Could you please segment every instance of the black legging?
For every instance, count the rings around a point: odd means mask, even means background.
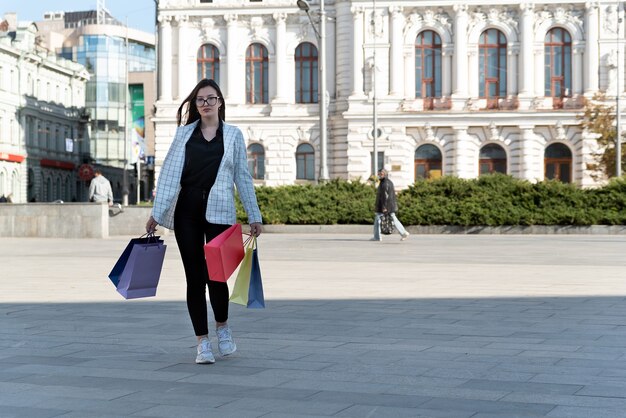
[[[230,225],[213,224],[206,221],[205,214],[208,196],[208,192],[203,190],[185,188],[180,192],[175,212],[174,227],[175,235],[184,267],[187,285],[187,305],[196,336],[208,335],[208,327],[206,293],[206,287],[208,283],[210,301],[216,322],[226,322],[228,318],[229,289],[226,283],[208,280],[208,275],[203,245],[227,229]]]

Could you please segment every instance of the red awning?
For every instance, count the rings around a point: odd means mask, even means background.
[[[75,166],[75,164],[70,162],[62,161],[47,159],[41,159],[39,164],[43,167],[49,167],[62,169],[69,170],[74,170]]]
[[[0,152],[0,160],[2,160],[20,163],[25,159],[25,156],[13,154],[8,153]]]

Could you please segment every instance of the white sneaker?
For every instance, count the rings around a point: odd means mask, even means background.
[[[215,363],[215,359],[212,350],[211,343],[208,337],[204,337],[206,338],[202,338],[197,347],[197,356],[195,362],[198,364],[211,364]]]
[[[402,234],[401,241],[405,241],[409,236],[410,235],[408,231],[403,235]]]
[[[237,348],[232,337],[231,331],[228,325],[225,325],[218,328],[217,327],[218,347],[219,351],[222,356],[226,356],[231,354],[235,352]]]

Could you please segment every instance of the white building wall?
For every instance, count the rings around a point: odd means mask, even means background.
[[[569,5],[496,0],[480,5],[449,0],[439,1],[401,2],[378,0],[374,11],[371,1],[325,0],[328,17],[326,39],[329,104],[328,166],[331,177],[367,179],[371,166],[373,110],[372,102],[373,54],[376,49],[376,89],[378,126],[384,133],[375,143],[397,186],[403,188],[414,182],[414,153],[421,144],[433,143],[443,154],[442,173],[467,178],[477,177],[479,148],[492,142],[502,146],[507,155],[507,174],[533,181],[544,179],[544,150],[554,142],[564,143],[572,152],[572,179],[578,184],[591,187],[594,183],[586,169],[594,143],[590,135],[583,136],[577,118],[584,98],[599,92],[616,95],[616,66],[621,66],[620,95],[624,90],[624,51],[620,50],[620,63],[615,63],[618,12],[613,2],[575,1]],[[319,105],[295,103],[295,49],[303,40],[319,46],[307,16],[291,0],[266,0],[242,7],[238,0],[205,3],[183,0],[161,1],[158,13],[161,57],[160,98],[156,108],[157,174],[175,130],[175,110],[196,82],[196,54],[202,43],[213,43],[220,51],[220,83],[226,98],[228,121],[240,126],[248,143],[261,143],[265,149],[266,177],[261,183],[271,185],[296,183],[295,150],[300,143],[310,143],[316,151],[316,172],[319,172]],[[479,98],[479,40],[482,32],[495,27],[507,36],[507,96],[500,99],[497,110],[486,110],[486,100]],[[572,96],[564,99],[563,109],[553,109],[553,100],[544,93],[544,40],[547,32],[554,27],[566,28],[572,39]],[[442,39],[442,97],[434,100],[434,110],[424,110],[424,100],[415,97],[415,37],[423,30],[434,30]],[[245,96],[245,50],[253,41],[265,45],[269,53],[269,103],[248,105]],[[314,18],[319,2],[311,1],[311,13]]]
[[[69,200],[76,193],[76,182],[75,171],[62,170],[38,164],[42,158],[75,164],[79,164],[79,139],[77,129],[80,118],[79,111],[85,104],[85,86],[88,76],[83,66],[61,59],[34,46],[35,25],[24,25],[20,23],[15,41],[6,35],[0,38],[0,194],[11,195],[13,202],[22,203],[28,201],[28,184],[32,183],[31,194],[40,196],[44,185],[49,182],[53,186],[60,182],[62,190],[60,195],[49,196]],[[74,139],[74,152],[67,152],[65,146],[66,137]],[[28,177],[29,168],[33,174],[33,179]]]

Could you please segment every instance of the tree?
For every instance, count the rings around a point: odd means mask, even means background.
[[[615,140],[617,131],[615,123],[615,106],[608,105],[606,97],[603,93],[598,93],[590,100],[585,101],[583,114],[577,117],[581,122],[581,126],[585,129],[596,134],[599,152],[592,154],[596,162],[587,165],[587,169],[596,172],[602,173],[602,176],[611,177],[615,176],[616,170],[616,159]],[[624,155],[624,150],[622,147],[622,166],[626,162]],[[597,180],[598,175],[591,175]]]

